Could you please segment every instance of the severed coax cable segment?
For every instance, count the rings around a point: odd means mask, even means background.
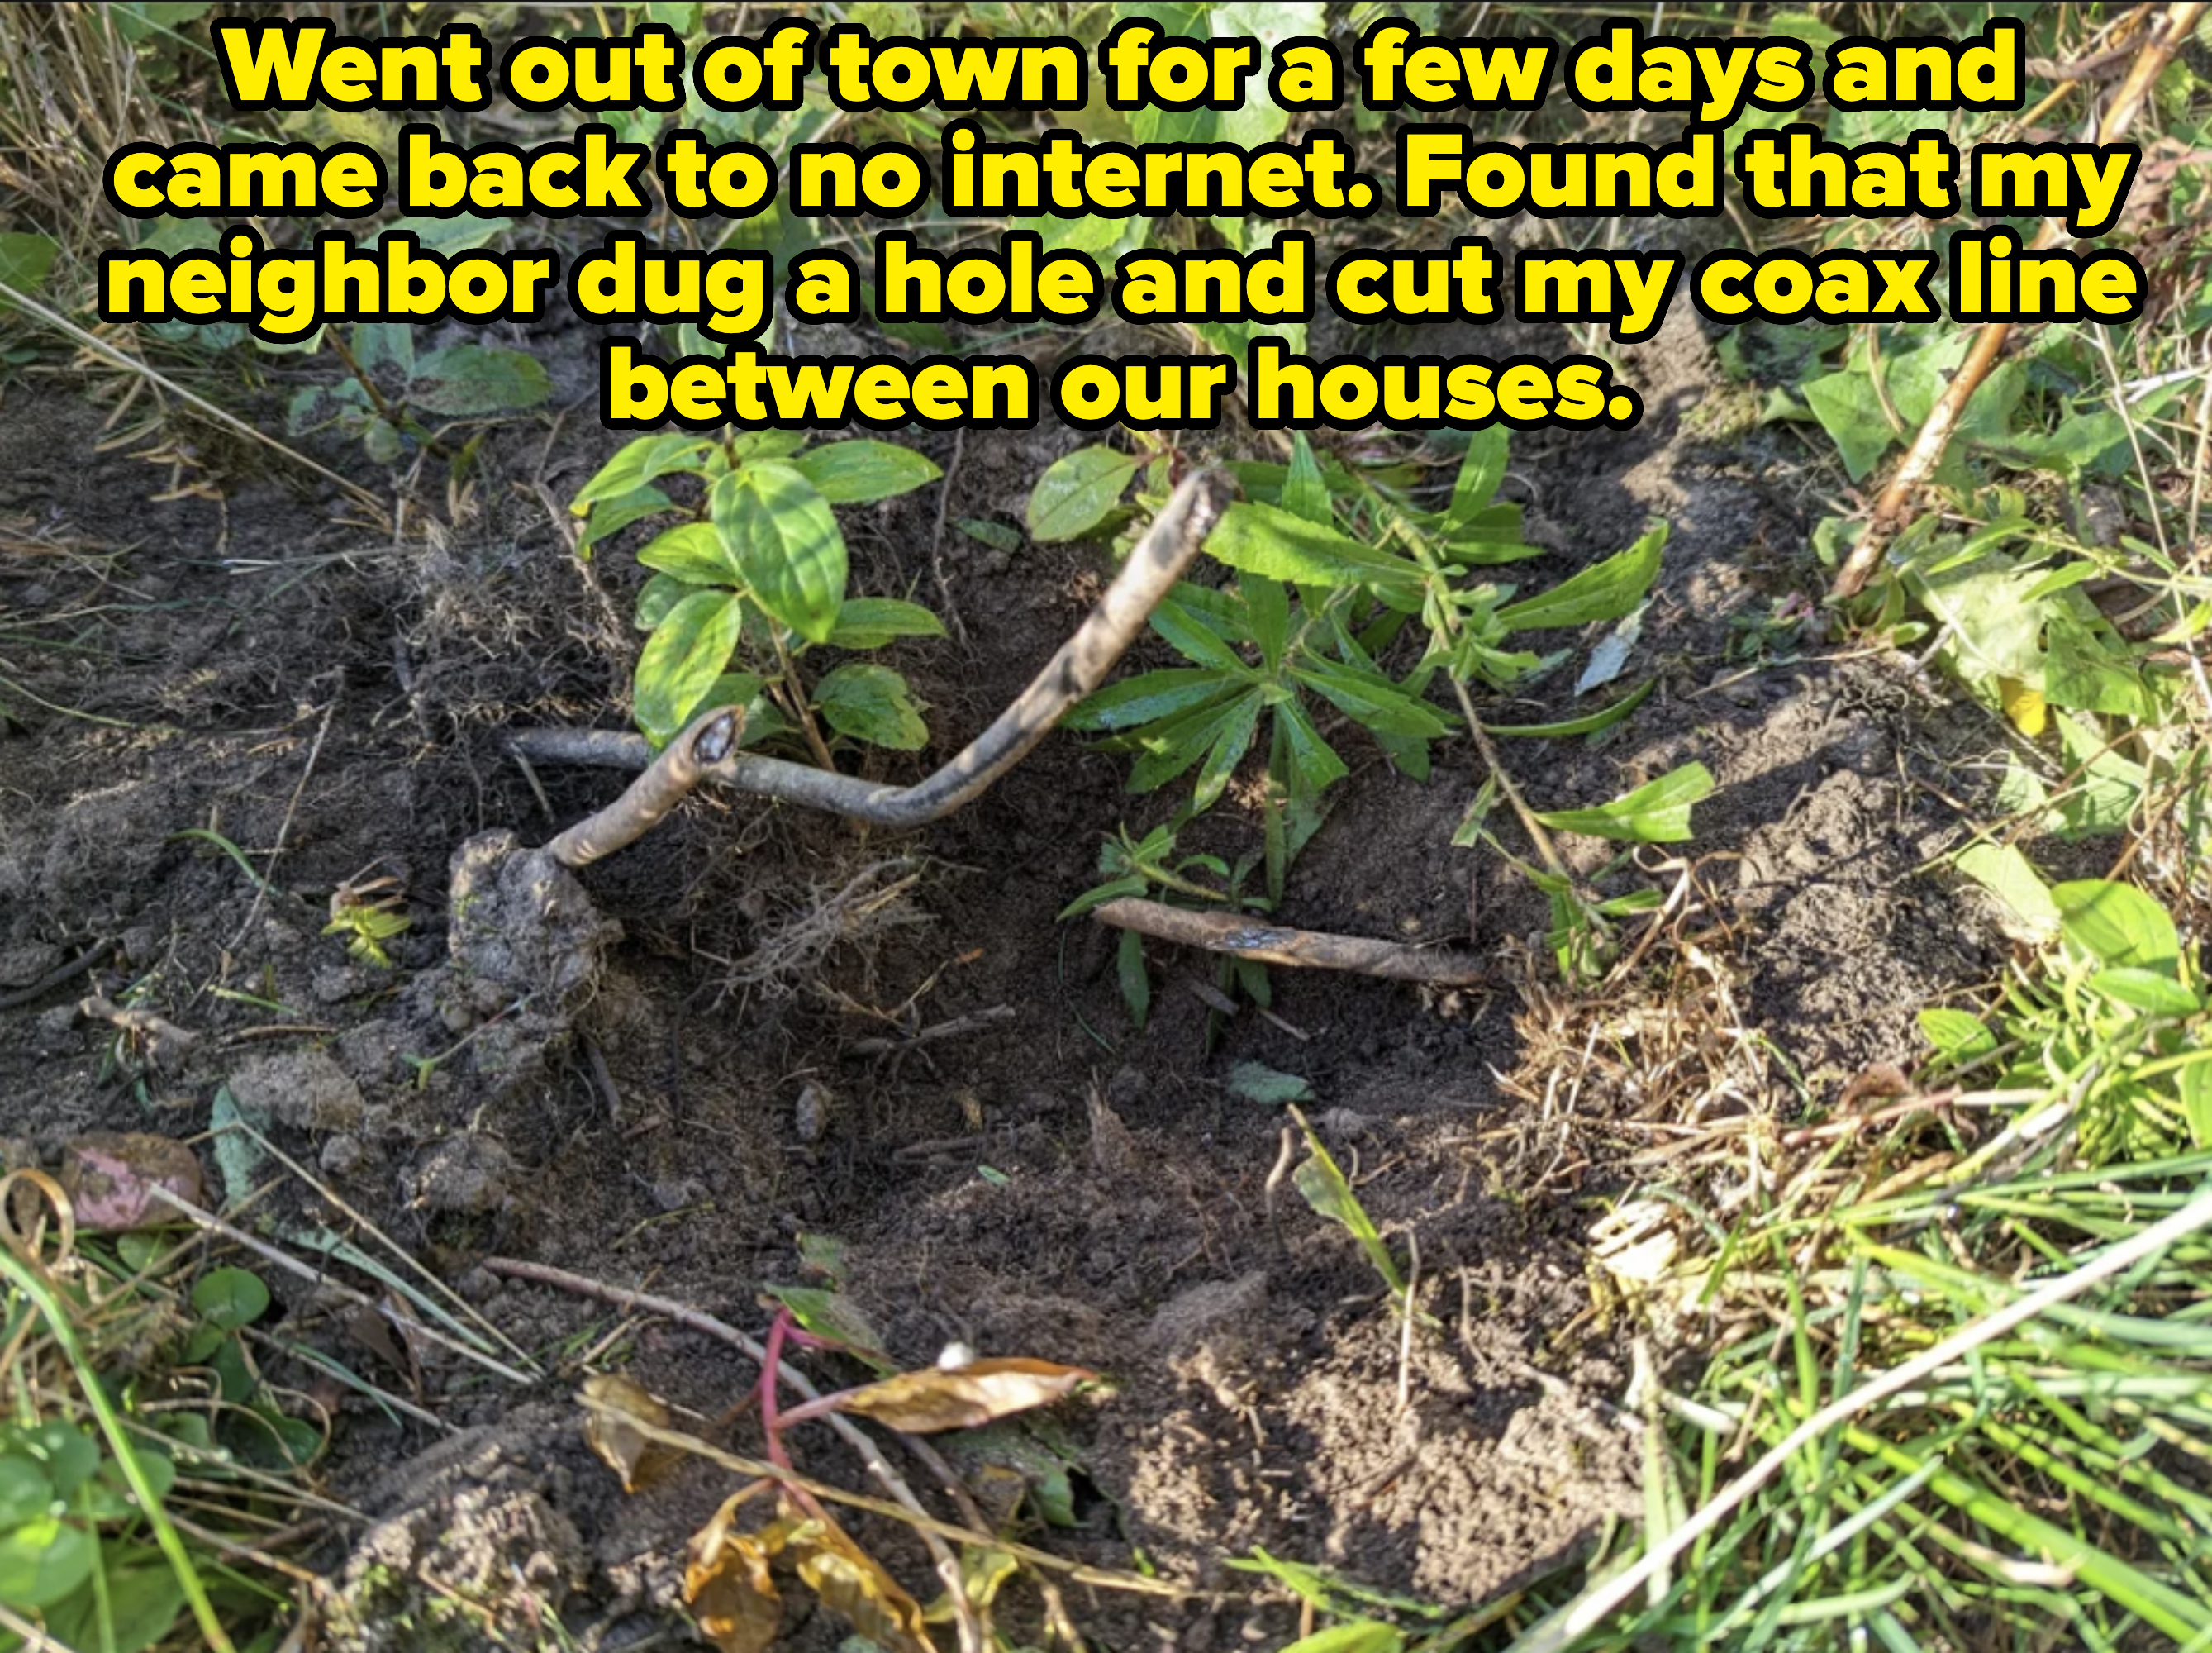
[[[658,759],[642,736],[611,731],[547,729],[519,732],[510,738],[510,748],[525,759],[644,771],[621,800],[560,836],[549,848],[568,865],[581,865],[634,841],[701,780],[711,779],[731,789],[815,808],[894,830],[918,828],[951,814],[983,793],[1031,751],[1073,705],[1097,689],[1201,550],[1226,504],[1229,483],[1223,473],[1205,471],[1185,479],[1162,508],[1091,613],[1016,700],[969,746],[923,781],[903,788],[736,750],[733,732],[725,745],[716,719],[734,708],[703,713]],[[588,852],[570,862],[567,852]]]

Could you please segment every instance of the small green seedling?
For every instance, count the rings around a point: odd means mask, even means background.
[[[831,737],[899,751],[919,751],[928,740],[921,705],[901,673],[877,664],[848,660],[808,683],[800,659],[815,647],[872,652],[901,638],[944,636],[943,624],[925,607],[900,599],[848,597],[848,550],[832,507],[894,498],[939,479],[939,468],[924,456],[894,444],[857,439],[806,447],[805,435],[767,430],[711,438],[676,432],[639,437],[625,446],[579,491],[571,507],[584,520],[577,544],[581,556],[625,526],[649,519],[682,516],[639,550],[639,562],[653,572],[639,595],[636,624],[649,635],[635,671],[632,714],[649,740],[663,745],[708,706],[733,703],[746,708],[745,744],[797,732],[822,768],[832,767]],[[687,510],[659,484],[672,477],[695,480],[700,496]]]

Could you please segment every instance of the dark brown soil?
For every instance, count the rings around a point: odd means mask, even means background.
[[[483,935],[516,943],[529,902],[561,910],[587,975],[548,987],[555,963],[509,957],[500,969],[539,973],[538,1019],[488,1022],[448,945],[448,878],[461,845],[495,828],[538,843],[617,788],[605,773],[539,769],[547,810],[500,742],[509,727],[624,721],[635,569],[618,549],[583,568],[559,535],[557,508],[617,442],[582,409],[495,432],[466,489],[375,477],[398,527],[258,454],[216,450],[182,474],[100,449],[101,415],[66,378],[13,385],[0,431],[0,999],[97,943],[86,969],[0,1015],[10,1153],[50,1160],[82,1129],[198,1131],[225,1080],[270,1098],[278,1139],[547,1362],[534,1393],[434,1364],[425,1401],[468,1435],[448,1440],[345,1401],[328,1481],[380,1523],[322,1558],[356,1579],[414,1565],[524,1583],[591,1645],[619,1646],[667,1620],[687,1535],[729,1488],[702,1465],[629,1499],[585,1449],[570,1402],[581,1352],[711,1418],[752,1381],[744,1358],[695,1334],[486,1274],[495,1251],[655,1291],[757,1331],[763,1283],[798,1284],[802,1231],[846,1240],[852,1290],[901,1362],[926,1364],[945,1343],[1095,1365],[1116,1388],[1054,1414],[1075,1525],[1032,1534],[1072,1559],[1126,1568],[1135,1556],[1197,1594],[1182,1601],[1073,1590],[1072,1612],[1100,1648],[1281,1645],[1296,1610],[1229,1561],[1259,1548],[1443,1603],[1473,1602],[1559,1567],[1639,1507],[1623,1322],[1592,1296],[1587,1236],[1674,1121],[1800,1105],[1873,1062],[1908,1057],[1914,1006],[1990,970],[2003,944],[1966,897],[1922,869],[1958,832],[1948,762],[1989,734],[1980,716],[1882,660],[1728,659],[1731,620],[1817,586],[1799,452],[1771,429],[1721,435],[1729,388],[1692,322],[1626,354],[1654,413],[1634,434],[1518,442],[1509,489],[1555,552],[1527,575],[1556,580],[1667,516],[1674,530],[1633,668],[1657,693],[1605,739],[1512,745],[1514,771],[1544,805],[1590,805],[1692,758],[1721,783],[1696,816],[1694,908],[1601,1003],[1547,987],[1543,906],[1510,867],[1448,842],[1476,784],[1472,752],[1447,741],[1427,784],[1402,778],[1370,750],[1293,876],[1284,916],[1309,927],[1477,946],[1529,986],[1437,994],[1362,979],[1277,971],[1274,1013],[1209,1028],[1206,961],[1156,953],[1156,1015],[1139,1035],[1119,1004],[1107,936],[1054,917],[1091,879],[1102,834],[1158,813],[1121,793],[1118,761],[1058,737],[964,816],[902,841],[787,810],[710,798],[566,892],[501,890]],[[932,703],[933,763],[982,726],[1080,617],[1105,562],[1095,547],[994,551],[951,531],[941,555],[966,641],[908,646],[898,659]],[[1408,1341],[1355,1245],[1273,1180],[1287,1121],[1224,1082],[1248,1059],[1306,1078],[1313,1116],[1402,1259],[1417,1254],[1426,1326]],[[846,514],[860,587],[936,601],[933,489]],[[962,442],[948,516],[1006,520],[1072,433],[1048,430]],[[414,922],[386,972],[353,963],[322,923],[342,879],[396,877]],[[73,1006],[94,987],[205,1036],[174,1067],[137,1073]],[[271,1277],[290,1329],[404,1388],[313,1295]],[[1635,1078],[1718,1001],[1739,1017],[1692,1080]],[[1006,1006],[1010,1018],[894,1058],[853,1056],[855,1040]],[[813,1473],[859,1487],[861,1470],[817,1431],[797,1442]],[[927,1565],[901,1533],[860,1528],[924,1595]],[[1499,720],[1569,715],[1570,671]],[[583,394],[590,356],[577,335],[553,342],[566,395]],[[271,878],[262,892],[190,828],[222,834]],[[842,1631],[793,1611],[788,1645],[830,1648]],[[410,1061],[470,1043],[420,1079]]]

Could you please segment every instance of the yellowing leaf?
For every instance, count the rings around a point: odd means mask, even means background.
[[[586,1407],[585,1437],[592,1451],[621,1477],[625,1492],[635,1492],[657,1479],[675,1462],[679,1454],[646,1437],[629,1420],[634,1419],[655,1428],[668,1428],[671,1419],[665,1406],[641,1386],[617,1374],[595,1374],[586,1378],[580,1398]]]
[[[811,1520],[791,1525],[785,1544],[797,1558],[797,1572],[823,1603],[848,1620],[859,1633],[890,1653],[937,1653],[925,1626],[921,1607],[840,1528],[823,1520]]]
[[[783,1547],[791,1528],[787,1522],[773,1522],[757,1535],[732,1532],[731,1523],[737,1508],[760,1488],[758,1483],[731,1497],[688,1543],[684,1594],[701,1634],[724,1653],[764,1653],[775,1644],[781,1626],[781,1605],[770,1573],[769,1561]]]
[[[2012,678],[2001,677],[1996,680],[2000,700],[2007,715],[2021,734],[2031,739],[2039,738],[2048,726],[2048,708],[2044,693]]]
[[[839,1410],[860,1413],[907,1434],[926,1434],[979,1426],[1000,1418],[1057,1401],[1097,1375],[1085,1369],[1022,1358],[978,1359],[955,1370],[929,1369],[907,1372],[854,1391],[842,1398]]]

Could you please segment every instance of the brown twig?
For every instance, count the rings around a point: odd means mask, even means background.
[[[842,1055],[856,1058],[885,1055],[957,1036],[994,1024],[1014,1019],[1018,1013],[1013,1006],[1002,1005],[984,1011],[969,1013],[926,1027],[909,1036],[867,1037],[854,1041],[843,1048]]]
[[[745,715],[741,707],[727,706],[709,709],[695,720],[614,802],[556,836],[545,848],[554,859],[570,869],[581,868],[634,842],[673,810],[697,786],[710,767],[735,751]]]
[[[1492,965],[1461,950],[1426,950],[1394,942],[1267,925],[1245,915],[1173,907],[1159,902],[1132,897],[1107,901],[1092,910],[1092,916],[1103,923],[1164,940],[1270,964],[1343,970],[1389,979],[1443,985],[1472,985],[1492,979]]]
[[[1863,589],[1899,532],[1923,484],[1936,468],[1973,394],[1996,366],[2013,326],[2009,319],[1984,323],[1978,331],[1969,354],[1923,422],[1916,439],[1880,497],[1859,541],[1833,580],[1832,596],[1848,599]],[[2099,125],[2098,143],[2118,143],[2128,131],[2153,84],[2207,9],[2205,0],[2172,0],[2154,21]],[[2065,238],[2061,220],[2047,219],[2027,250],[2046,248]]]
[[[79,1001],[78,1014],[88,1019],[102,1020],[112,1024],[134,1041],[143,1041],[146,1054],[157,1064],[163,1063],[171,1054],[179,1054],[202,1042],[203,1034],[185,1029],[147,1008],[118,1006],[102,995],[94,994]]]
[[[1219,474],[1204,471],[1185,480],[1163,508],[1090,616],[1010,707],[970,744],[929,777],[908,787],[890,787],[823,769],[732,751],[707,773],[733,790],[816,808],[893,830],[916,828],[951,814],[981,794],[1044,739],[1068,709],[1098,686],[1198,554],[1226,501]],[[513,750],[529,758],[624,769],[645,769],[652,756],[643,738],[609,730],[546,729],[520,732],[510,738]]]
[[[482,1265],[493,1275],[527,1280],[619,1306],[655,1313],[740,1350],[757,1364],[766,1366],[769,1356],[766,1346],[733,1326],[674,1299],[631,1291],[551,1266],[492,1256]],[[915,1528],[927,1547],[957,1612],[961,1610],[963,1645],[974,1627],[973,1613],[958,1561],[944,1542],[944,1533],[872,1438],[841,1414],[831,1413],[822,1419],[857,1453],[900,1508],[890,1512]],[[687,1437],[671,1434],[665,1439],[642,1420],[625,1413],[624,1422],[650,1437],[751,1474],[789,1480],[817,1496],[867,1508],[880,1506],[769,1465],[737,1458]],[[820,1400],[822,1392],[806,1376],[786,1362],[777,1362],[779,1379],[810,1401]],[[974,1630],[977,1647],[982,1646],[979,1630]]]

